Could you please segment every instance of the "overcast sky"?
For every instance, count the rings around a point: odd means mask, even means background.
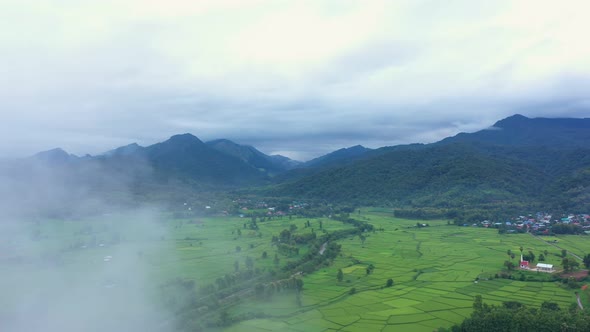
[[[59,146],[74,154],[94,154],[134,142],[147,146],[175,134],[189,132],[204,140],[227,138],[243,144],[250,144],[269,154],[279,153],[302,161],[343,147],[359,144],[372,147],[418,142],[432,142],[462,131],[475,131],[489,126],[497,120],[516,113],[532,117],[590,117],[590,1],[511,1],[393,1],[363,0],[359,1],[137,0],[1,0],[0,11],[0,156],[23,156]]]

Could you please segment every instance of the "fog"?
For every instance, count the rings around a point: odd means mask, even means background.
[[[158,285],[161,281],[157,263],[160,258],[174,255],[174,248],[168,244],[166,227],[162,209],[158,206],[133,204],[132,190],[135,174],[124,174],[99,163],[89,162],[82,167],[68,167],[68,162],[42,161],[33,158],[4,164],[0,170],[0,283],[0,331],[170,331],[174,323],[169,312],[158,301]]]

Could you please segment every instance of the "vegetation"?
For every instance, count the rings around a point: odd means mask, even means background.
[[[286,217],[262,221],[256,217],[257,229],[251,229],[252,217],[208,217],[175,219],[171,214],[162,215],[153,233],[141,233],[138,224],[117,216],[71,221],[56,220],[43,223],[27,223],[32,237],[39,248],[54,248],[50,251],[28,253],[33,258],[50,257],[55,267],[64,273],[91,270],[100,256],[99,265],[108,264],[101,258],[114,252],[131,252],[130,261],[151,277],[149,286],[142,290],[155,299],[160,311],[171,314],[169,330],[194,331],[220,328],[243,331],[253,326],[270,329],[313,329],[330,328],[371,329],[388,324],[396,328],[411,326],[415,331],[427,331],[460,323],[471,315],[473,296],[484,295],[487,305],[500,305],[502,301],[518,301],[529,307],[539,307],[545,301],[556,303],[562,309],[575,302],[574,294],[583,284],[578,281],[554,282],[548,274],[508,271],[503,264],[506,260],[517,263],[507,252],[543,253],[548,263],[560,266],[562,259],[560,250],[527,234],[502,235],[492,229],[453,226],[446,220],[428,220],[429,227],[416,227],[416,221],[392,217],[389,209],[362,208],[362,214],[355,211],[337,213],[330,218]],[[15,275],[3,272],[0,282],[13,285],[3,293],[3,301],[17,298],[26,292],[35,279],[48,280],[50,270],[43,269],[30,272],[28,279],[15,284]],[[569,252],[582,256],[590,251],[590,243],[577,236],[559,235],[559,245]],[[133,274],[110,275],[119,286],[132,282]],[[20,275],[27,265],[15,265],[13,271]],[[281,249],[279,244],[299,248],[299,252]],[[0,305],[0,313],[6,313],[7,308]],[[360,234],[366,238],[364,243],[358,239]]]
[[[488,305],[482,302],[482,296],[476,296],[473,306],[473,313],[459,325],[456,325],[449,329],[439,329],[438,332],[449,331],[461,331],[465,332],[476,331],[586,331],[590,330],[590,313],[586,311],[579,311],[575,305],[573,307],[561,308],[557,303],[544,301],[538,308],[528,306],[516,301],[507,301],[502,303],[502,305]]]

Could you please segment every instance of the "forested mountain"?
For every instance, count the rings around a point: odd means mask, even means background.
[[[319,157],[308,161],[303,164],[303,167],[311,167],[324,168],[337,165],[347,164],[360,159],[368,152],[372,150],[361,145],[357,145],[347,148],[343,148]]]
[[[499,121],[495,123],[492,127],[473,133],[461,133],[455,136],[444,139],[439,143],[453,143],[460,142],[483,143],[494,145],[499,145],[517,147],[541,147],[567,149],[580,147],[585,148],[590,145],[590,118],[579,119],[567,118],[529,118],[517,114]]]
[[[176,135],[163,142],[145,147],[133,143],[96,156],[77,157],[59,149],[42,152],[32,157],[0,164],[0,177],[8,179],[11,187],[8,192],[25,192],[20,184],[41,183],[49,178],[58,180],[56,186],[71,188],[73,193],[88,192],[100,192],[116,199],[125,192],[140,198],[169,197],[175,193],[199,190],[214,191],[276,184],[256,192],[268,195],[308,198],[359,204],[413,207],[458,208],[472,206],[539,206],[551,208],[590,210],[590,119],[529,119],[518,114],[497,122],[493,127],[471,134],[463,133],[432,144],[416,144],[385,147],[373,150],[358,146],[338,150],[303,164],[282,156],[269,156],[250,146],[245,146],[226,140],[216,140],[205,143],[191,134]]]
[[[391,152],[347,166],[330,169],[279,187],[275,194],[322,198],[328,200],[356,202],[362,204],[385,204],[419,206],[455,207],[467,204],[477,204],[513,200],[530,200],[531,195],[540,190],[540,183],[534,179],[540,177],[542,173],[517,160],[508,160],[483,154],[476,149],[466,144],[454,144],[445,146],[431,146],[421,149],[410,149]]]
[[[162,178],[174,178],[189,182],[225,185],[245,185],[257,183],[265,178],[266,174],[239,158],[219,151],[210,147],[195,136],[187,134],[173,136],[167,141],[149,146],[144,150],[143,154],[156,174]]]
[[[588,174],[590,167],[590,132],[588,119],[530,119],[517,115],[497,122],[493,128],[470,134],[463,133],[436,143],[425,145],[412,145],[382,148],[366,153],[362,159],[349,164],[329,169],[281,185],[273,190],[273,195],[290,195],[363,204],[383,204],[396,206],[425,207],[501,206],[508,204],[519,204],[563,208],[589,209],[588,201],[583,198],[590,196],[590,181]]]
[[[248,164],[263,171],[273,174],[279,173],[296,167],[300,164],[300,162],[292,160],[286,157],[278,155],[270,156],[263,153],[251,146],[238,144],[226,139],[220,139],[206,142],[207,145],[222,153],[238,158]]]
[[[272,182],[281,183],[307,177],[329,168],[339,167],[350,164],[358,160],[368,157],[372,149],[366,148],[360,145],[356,145],[348,148],[343,148],[300,164],[274,177]]]
[[[81,211],[92,211],[103,209],[106,203],[110,208],[119,205],[126,205],[145,200],[167,202],[196,193],[225,190],[242,186],[249,186],[266,183],[268,179],[267,173],[234,156],[213,149],[191,134],[174,135],[166,141],[145,147],[134,144],[118,148],[97,156],[76,157],[59,148],[39,153],[31,157],[17,160],[4,161],[0,166],[0,195],[5,198],[0,204],[3,212],[19,206],[18,211],[27,211],[49,215],[61,215]]]

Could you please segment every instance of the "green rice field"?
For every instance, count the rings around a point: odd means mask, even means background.
[[[319,331],[324,330],[355,331],[431,331],[439,327],[447,327],[460,322],[471,314],[473,300],[476,295],[482,295],[485,303],[496,304],[511,300],[534,306],[540,306],[543,301],[557,302],[561,307],[569,307],[575,300],[574,291],[562,287],[556,282],[531,282],[494,278],[495,274],[501,271],[509,249],[518,255],[513,261],[518,264],[519,246],[523,247],[525,253],[531,250],[537,255],[545,250],[549,252],[546,262],[559,266],[561,261],[560,250],[526,234],[499,235],[497,230],[469,227],[448,226],[446,221],[428,221],[430,227],[415,228],[416,221],[397,219],[384,214],[369,212],[359,215],[383,230],[370,234],[363,246],[357,237],[342,241],[342,255],[333,266],[304,277],[303,306],[298,308],[292,298],[270,303],[258,303],[255,308],[275,317],[242,322],[229,329],[235,331],[253,330]],[[560,236],[558,245],[567,244],[563,247],[579,255],[590,252],[590,239],[582,236]],[[338,282],[336,277],[339,267],[344,273],[344,281]],[[369,264],[376,266],[372,274],[366,275],[365,268]],[[249,303],[234,310],[253,310],[253,304]],[[394,280],[394,286],[390,288],[383,287],[389,277]],[[351,257],[364,263],[353,265]],[[357,293],[350,295],[349,290],[354,287]],[[529,271],[526,275],[538,273]]]
[[[517,255],[513,262],[518,265],[519,248],[539,254],[548,250],[546,262],[559,267],[561,248],[582,256],[590,251],[590,239],[586,236],[558,236],[557,248],[528,234],[499,235],[495,229],[450,226],[446,221],[421,221],[430,227],[415,227],[417,221],[393,218],[387,210],[366,208],[351,216],[375,225],[376,232],[366,232],[364,244],[357,235],[338,240],[342,246],[341,254],[331,265],[301,277],[304,283],[300,304],[293,293],[278,293],[270,299],[260,300],[250,297],[228,308],[229,315],[252,313],[259,318],[239,321],[225,329],[230,331],[429,331],[459,323],[471,314],[474,297],[481,294],[485,303],[496,304],[511,300],[538,307],[545,301],[555,302],[565,309],[575,302],[574,290],[565,288],[558,282],[524,281],[496,278],[494,274],[501,273],[510,250]],[[10,316],[25,293],[50,296],[59,285],[77,283],[93,286],[103,294],[105,283],[137,288],[132,294],[145,294],[145,300],[155,302],[155,307],[164,308],[157,298],[157,286],[174,279],[193,280],[197,286],[214,283],[217,278],[234,271],[236,262],[243,268],[248,257],[253,259],[255,268],[266,271],[277,267],[273,261],[276,253],[280,259],[279,267],[296,258],[278,254],[276,246],[271,246],[271,238],[292,225],[297,226],[296,234],[319,231],[319,223],[327,232],[353,227],[332,219],[282,218],[258,223],[259,229],[254,231],[243,226],[250,218],[223,217],[176,219],[166,215],[144,220],[136,215],[117,215],[83,220],[50,220],[39,223],[27,223],[25,230],[10,236],[5,229],[2,240],[0,318]],[[115,268],[120,260],[139,274],[141,278],[125,269]],[[537,272],[525,272],[525,279],[537,278]],[[343,281],[337,281],[338,269],[343,271]],[[385,287],[387,279],[394,279],[393,287]],[[371,263],[375,269],[368,275],[366,269]],[[304,227],[308,219],[312,227]],[[301,255],[308,249],[302,247]]]

